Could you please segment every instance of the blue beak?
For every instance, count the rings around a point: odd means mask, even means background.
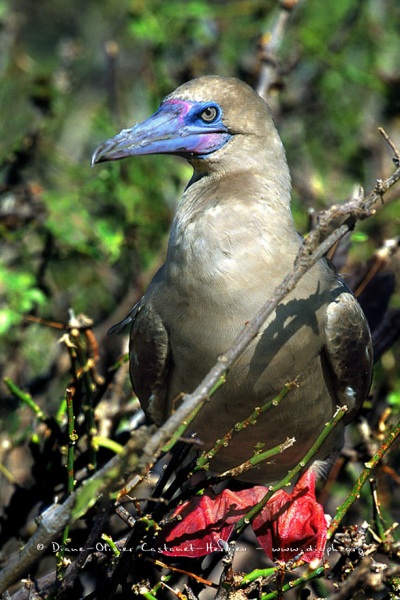
[[[202,157],[215,151],[224,145],[231,136],[223,123],[222,118],[212,123],[205,123],[198,118],[198,104],[181,100],[166,100],[150,118],[130,129],[125,129],[115,136],[100,145],[93,154],[92,165],[102,162],[116,160],[131,156],[154,154],[176,154],[187,158]]]

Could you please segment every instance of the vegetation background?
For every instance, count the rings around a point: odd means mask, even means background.
[[[0,375],[30,394],[47,417],[43,420],[5,384],[1,384],[0,486],[3,562],[29,537],[27,523],[65,489],[67,482],[62,442],[49,441],[49,419],[62,421],[66,389],[71,379],[70,354],[60,339],[63,332],[56,325],[70,323],[69,309],[92,318],[99,351],[96,369],[105,378],[123,350],[124,338],[106,337],[107,328],[125,316],[162,260],[174,207],[190,175],[190,168],[181,159],[154,156],[90,168],[90,156],[100,142],[151,114],[165,94],[190,78],[209,73],[237,76],[256,87],[263,63],[263,48],[282,8],[277,0],[85,0],[0,1]],[[280,45],[269,100],[286,149],[293,180],[293,209],[299,231],[307,232],[310,208],[319,209],[348,197],[356,184],[369,189],[393,171],[392,156],[377,129],[381,125],[400,146],[400,3],[389,0],[347,0],[327,2],[303,0],[295,7]],[[399,236],[400,210],[398,186],[387,195],[384,209],[356,229],[346,268],[362,267],[386,239]],[[395,342],[378,363],[373,391],[374,408],[368,407],[372,428],[377,428],[383,413],[388,424],[398,416],[400,401],[399,345]],[[122,444],[127,438],[127,423],[136,406],[127,377],[126,365],[122,365],[110,390],[95,409],[98,428],[106,417],[113,422],[103,435]],[[399,456],[394,452],[387,466],[390,477],[381,475],[387,525],[400,518],[398,499],[393,490],[400,478],[394,472]],[[394,252],[387,265],[399,279],[398,253]],[[102,447],[97,461],[101,466],[115,449]],[[331,502],[332,511],[346,492],[338,486]],[[369,498],[362,510],[353,520],[368,518]],[[400,307],[396,291],[390,300],[392,309]]]

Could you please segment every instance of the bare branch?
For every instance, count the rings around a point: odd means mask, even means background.
[[[275,84],[278,78],[277,70],[278,62],[277,56],[279,48],[282,43],[284,36],[291,14],[296,6],[298,0],[282,0],[280,3],[280,10],[271,32],[264,32],[261,37],[259,54],[262,65],[260,70],[258,83],[256,87],[257,93],[265,100],[268,98],[271,87]]]

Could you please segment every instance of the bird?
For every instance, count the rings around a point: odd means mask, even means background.
[[[271,296],[275,288],[293,267],[302,239],[296,230],[291,211],[291,179],[284,148],[266,102],[248,85],[239,79],[214,75],[205,75],[187,82],[165,97],[153,115],[101,144],[93,154],[92,164],[149,154],[172,154],[185,158],[193,168],[193,174],[178,204],[171,227],[165,262],[120,327],[130,325],[130,375],[133,388],[149,421],[161,426],[178,405],[181,396],[194,390],[248,322]],[[245,428],[214,456],[209,465],[211,472],[224,473],[252,457],[257,448],[272,448],[293,437],[296,441],[281,453],[242,475],[242,481],[265,483],[278,481],[301,460],[339,406],[348,405],[347,422],[354,416],[369,392],[372,374],[372,348],[369,327],[359,303],[327,260],[322,258],[306,274],[266,321],[256,337],[230,368],[224,385],[220,386],[193,421],[191,428],[207,451],[238,422],[245,420],[258,407],[275,398],[288,382],[296,380],[297,384],[278,405],[259,417],[255,424]],[[325,473],[343,445],[345,425],[343,419],[314,457],[314,469]]]

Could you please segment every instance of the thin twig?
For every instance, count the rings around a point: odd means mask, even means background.
[[[37,403],[35,402],[30,394],[25,392],[18,387],[8,376],[3,380],[12,395],[13,395],[23,403],[29,407],[34,413],[37,419],[43,422],[47,421],[48,417]]]
[[[209,461],[212,460],[221,449],[227,447],[233,437],[249,426],[255,424],[260,416],[272,408],[279,406],[280,402],[284,399],[289,392],[297,386],[297,382],[295,381],[286,384],[278,395],[274,398],[260,407],[255,407],[251,415],[241,422],[235,424],[228,432],[215,442],[214,446],[209,450],[203,452],[197,460],[194,472],[209,468]],[[261,451],[255,453],[259,460],[253,460],[257,457],[253,457],[241,465],[239,465],[227,473],[222,474],[221,477],[225,478],[229,476],[235,476],[234,472],[241,473],[251,468],[260,462],[259,456]],[[267,453],[263,453],[264,457],[263,460],[278,453],[283,451],[280,444],[277,451],[269,454],[273,449],[268,450]]]
[[[376,466],[382,459],[387,452],[394,443],[400,434],[400,421],[390,433],[369,461],[365,463],[365,467],[358,478],[351,492],[343,504],[339,508],[327,531],[327,540],[331,539],[335,533],[340,523],[352,505],[359,497],[362,487],[371,475],[371,473]]]
[[[395,155],[395,157],[393,160],[396,167],[400,167],[400,153],[399,151],[386,132],[382,127],[379,127],[378,130],[380,133],[384,138],[389,145]]]
[[[70,495],[73,493],[75,485],[75,470],[74,463],[75,447],[78,437],[74,427],[75,425],[75,419],[73,403],[73,390],[67,387],[66,394],[66,398],[68,433],[67,470],[67,494]],[[62,536],[61,547],[56,556],[57,560],[56,573],[57,571],[57,579],[61,581],[65,573],[68,563],[65,559],[65,554],[67,546],[69,533],[69,523],[67,523],[63,531]]]
[[[326,570],[326,566],[321,566],[316,569],[308,573],[306,573],[302,576],[295,580],[293,580],[286,584],[282,586],[282,590],[268,593],[261,596],[261,600],[272,600],[279,599],[281,594],[283,594],[290,590],[303,584],[311,580],[316,578],[321,577],[325,574]]]
[[[280,10],[275,22],[270,32],[264,32],[261,37],[259,53],[261,61],[261,67],[256,88],[257,93],[265,100],[267,100],[270,90],[278,79],[278,51],[282,43],[288,24],[291,15],[299,0],[284,0],[280,2]]]

